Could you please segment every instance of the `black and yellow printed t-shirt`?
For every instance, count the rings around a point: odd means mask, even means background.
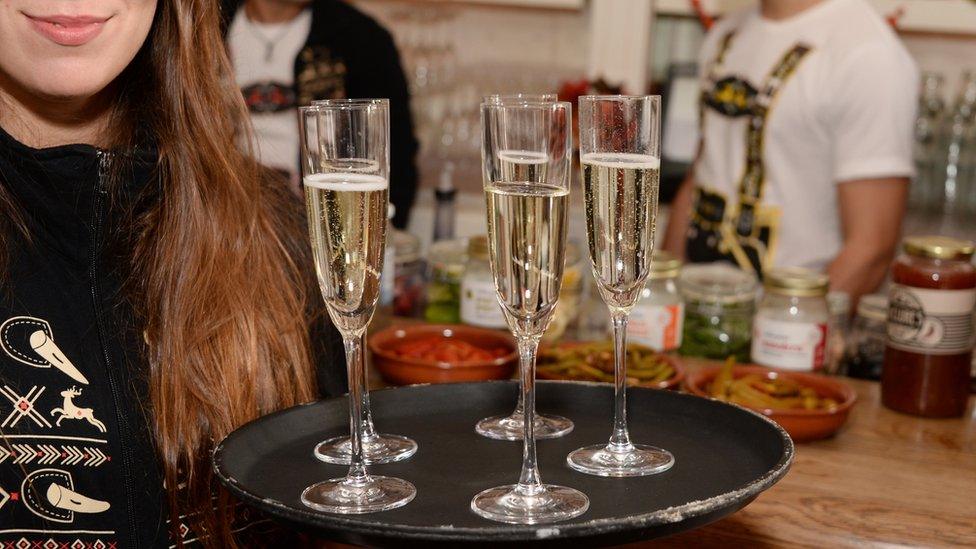
[[[911,137],[917,94],[917,71],[912,59],[889,27],[865,0],[826,0],[789,19],[778,21],[765,20],[756,8],[732,14],[716,24],[707,37],[700,58],[702,85],[702,151],[695,168],[698,200],[688,235],[688,254],[692,261],[727,259],[757,271],[773,266],[801,266],[822,271],[842,247],[842,232],[837,201],[837,185],[850,180],[912,175]]]

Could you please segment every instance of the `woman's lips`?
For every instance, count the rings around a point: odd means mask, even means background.
[[[81,46],[91,41],[102,31],[104,24],[109,18],[105,17],[83,16],[33,16],[25,14],[35,29],[41,34],[55,43],[64,46]]]

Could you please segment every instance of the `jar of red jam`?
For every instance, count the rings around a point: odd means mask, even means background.
[[[904,253],[893,263],[887,322],[887,339],[882,376],[882,401],[886,407],[909,414],[933,417],[952,417],[964,415],[969,394],[970,372],[974,341],[973,311],[976,304],[976,270],[971,261],[974,251],[973,242],[938,236],[908,237],[904,242]]]

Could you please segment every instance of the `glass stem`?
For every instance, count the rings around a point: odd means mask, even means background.
[[[612,312],[612,319],[614,346],[614,377],[615,383],[614,406],[614,419],[613,432],[608,445],[608,450],[618,453],[630,452],[633,448],[629,438],[626,414],[626,357],[627,353],[626,342],[626,337],[628,318],[628,313]]]
[[[364,463],[362,444],[363,428],[364,378],[363,371],[365,366],[362,343],[362,336],[343,337],[347,366],[347,371],[350,388],[349,404],[350,408],[350,428],[351,456],[350,467],[344,483],[357,487],[367,484],[370,479]]]
[[[363,442],[368,443],[376,437],[375,429],[373,423],[370,406],[369,397],[369,393],[368,372],[364,364],[361,369],[363,424],[363,431],[362,438]],[[366,349],[366,335],[365,332],[359,337],[360,353],[362,355],[362,349]]]
[[[520,386],[523,405],[523,426],[524,430],[523,445],[523,460],[520,478],[515,490],[521,496],[536,496],[544,492],[538,468],[534,430],[535,400],[535,371],[536,355],[539,343],[539,337],[523,337],[518,339],[518,346],[520,361]]]
[[[524,414],[524,382],[520,374],[519,381],[518,396],[517,403],[515,409],[510,417],[515,417],[521,419]]]

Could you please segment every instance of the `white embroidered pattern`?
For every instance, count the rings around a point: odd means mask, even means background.
[[[13,411],[0,423],[0,427],[11,427],[16,426],[19,420],[24,417],[28,417],[41,427],[52,428],[51,423],[35,408],[34,404],[39,397],[44,391],[44,387],[33,386],[27,394],[23,396],[19,395],[7,385],[0,388],[0,393],[10,401],[14,407]]]
[[[105,425],[94,417],[94,413],[92,408],[82,408],[75,405],[72,398],[81,395],[82,391],[73,386],[60,393],[64,399],[62,406],[51,410],[50,415],[60,414],[55,424],[60,427],[60,424],[63,419],[84,419],[103,433],[107,431]]]

